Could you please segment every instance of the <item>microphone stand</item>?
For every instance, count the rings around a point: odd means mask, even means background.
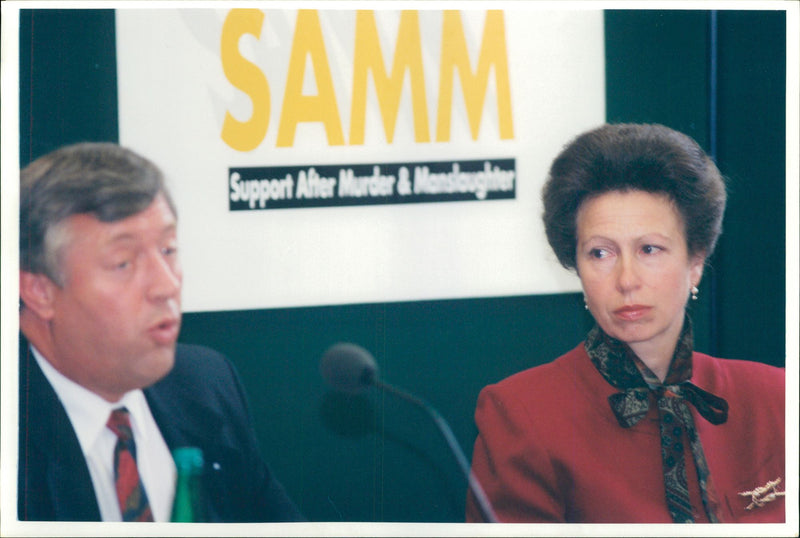
[[[476,500],[484,521],[490,523],[497,523],[497,518],[482,487],[472,471],[451,429],[439,412],[428,403],[420,398],[374,378],[372,382],[376,388],[393,394],[423,409],[431,417],[450,448],[467,480],[469,488],[472,492]]]

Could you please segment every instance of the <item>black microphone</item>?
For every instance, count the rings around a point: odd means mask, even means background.
[[[358,393],[372,386],[397,396],[423,409],[432,419],[447,443],[458,464],[465,476],[485,522],[496,523],[497,518],[483,489],[471,469],[450,427],[436,409],[422,399],[400,389],[382,382],[378,376],[378,370],[375,360],[369,352],[356,344],[348,343],[336,343],[327,350],[320,361],[320,370],[323,377],[332,388],[349,393]]]
[[[370,353],[360,346],[349,343],[339,343],[330,347],[323,356],[320,363],[320,370],[323,377],[332,388],[347,393],[358,393],[375,384],[377,380],[377,367],[374,359]]]

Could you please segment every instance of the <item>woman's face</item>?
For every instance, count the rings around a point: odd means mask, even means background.
[[[685,306],[692,289],[701,279],[704,256],[689,257],[682,218],[666,196],[639,191],[612,191],[587,200],[580,207],[577,216],[577,268],[589,309],[600,326],[608,335],[627,343],[641,357],[653,352],[672,353],[683,324]]]

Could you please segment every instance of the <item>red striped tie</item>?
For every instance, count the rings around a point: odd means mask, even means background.
[[[114,452],[114,470],[116,491],[123,521],[153,521],[152,514],[144,487],[139,475],[136,463],[136,449],[130,423],[128,410],[124,407],[112,410],[107,425],[118,437]]]

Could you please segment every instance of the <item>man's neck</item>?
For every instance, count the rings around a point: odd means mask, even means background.
[[[20,331],[32,346],[36,348],[41,357],[45,360],[57,371],[65,377],[87,389],[110,403],[117,402],[124,394],[103,393],[97,390],[91,388],[82,383],[72,375],[63,367],[53,339],[51,330],[48,322],[38,317],[33,313],[24,308],[20,313]]]

